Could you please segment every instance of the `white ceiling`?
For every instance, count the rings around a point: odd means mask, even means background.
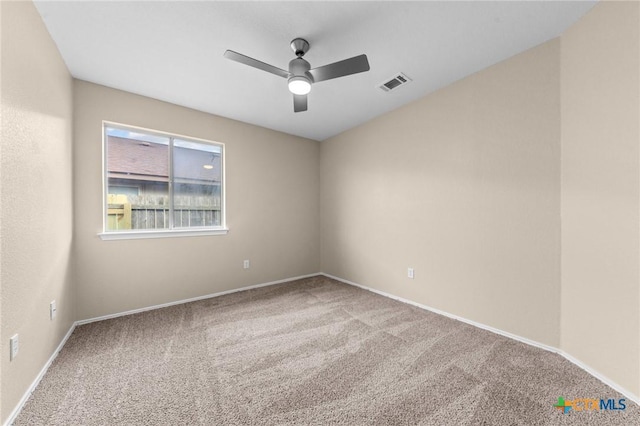
[[[37,6],[73,77],[315,140],[323,140],[428,94],[453,82],[559,35],[592,7],[596,1],[466,1],[291,2],[85,1],[76,2],[36,1]],[[288,43],[297,36],[307,39],[312,47],[305,57],[313,68],[364,53],[368,56],[371,68],[369,72],[317,83],[309,94],[309,111],[295,114],[286,79],[222,58],[227,48],[284,69],[294,57]],[[387,94],[376,87],[399,72],[404,72],[414,81]]]

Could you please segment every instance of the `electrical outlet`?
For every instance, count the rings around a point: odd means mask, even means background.
[[[249,269],[250,267],[250,260],[244,260],[243,263],[243,269]]]
[[[16,358],[17,355],[19,350],[19,338],[18,334],[16,334],[10,338],[10,361],[11,361]]]
[[[50,319],[53,320],[55,319],[57,310],[56,305],[56,301],[54,300],[50,302]]]
[[[407,277],[411,279],[414,279],[415,274],[414,273],[414,268],[409,267],[407,271]]]

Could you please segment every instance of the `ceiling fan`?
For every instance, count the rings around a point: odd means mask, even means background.
[[[289,62],[288,72],[284,70],[228,49],[224,54],[226,58],[276,75],[288,79],[289,90],[293,93],[294,105],[294,112],[307,111],[307,94],[311,91],[311,84],[354,74],[369,71],[370,67],[367,58],[364,54],[316,68],[311,69],[310,64],[302,58],[310,48],[309,42],[301,38],[296,38],[289,44],[297,57]]]

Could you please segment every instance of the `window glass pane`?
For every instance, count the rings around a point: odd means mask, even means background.
[[[106,127],[107,174],[107,198],[108,206],[106,231],[165,229],[169,227],[169,137],[141,133],[129,130]]]
[[[221,225],[221,179],[222,175],[221,162],[221,146],[178,139],[174,139],[173,158],[173,168],[174,228],[210,227]]]

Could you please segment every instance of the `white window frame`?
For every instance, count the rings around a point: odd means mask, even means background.
[[[225,144],[195,137],[166,132],[125,124],[108,121],[102,121],[102,200],[102,231],[97,235],[103,240],[145,239],[156,238],[224,235],[228,233],[226,225],[226,178],[225,174],[226,168],[226,153]],[[107,127],[143,133],[151,135],[196,142],[217,146],[221,151],[221,175],[220,198],[221,207],[220,214],[221,225],[212,227],[176,228],[164,229],[107,231],[108,203],[108,175],[107,136],[106,131]],[[170,172],[169,181],[170,212],[169,216],[171,225],[173,221],[173,160],[172,143],[170,143],[169,156],[169,168]]]

